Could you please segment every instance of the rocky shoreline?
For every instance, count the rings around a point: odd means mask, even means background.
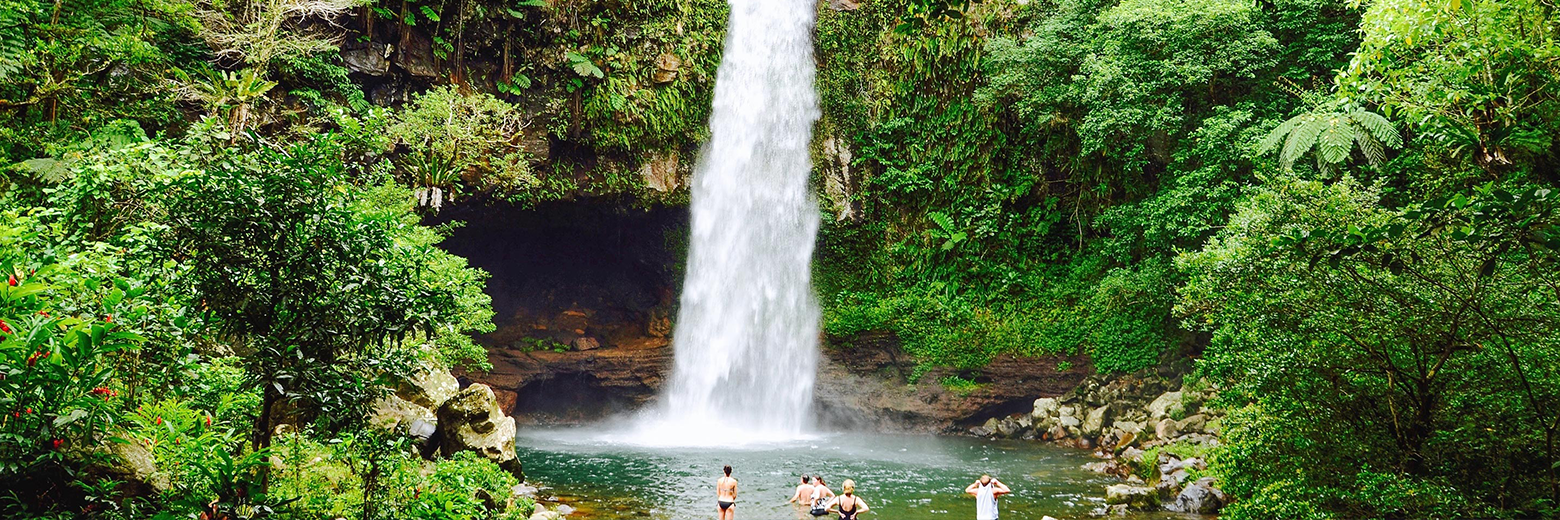
[[[1196,514],[1216,514],[1229,498],[1215,486],[1216,478],[1202,474],[1208,468],[1202,454],[1217,446],[1223,414],[1205,405],[1217,395],[1217,388],[1183,382],[1183,378],[1161,378],[1156,374],[1142,373],[1117,376],[1091,375],[1060,397],[1035,399],[1032,410],[986,421],[981,425],[969,429],[968,434],[982,437],[1031,440],[1091,450],[1101,461],[1087,465],[1090,470],[1123,478],[1123,483],[1109,486],[1104,490],[1107,514],[1120,514],[1130,511],[1165,511]]]

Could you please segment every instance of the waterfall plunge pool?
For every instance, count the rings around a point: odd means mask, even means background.
[[[1045,514],[1061,519],[1085,519],[1103,506],[1104,488],[1120,480],[1081,469],[1084,464],[1095,460],[1084,451],[1022,441],[995,441],[971,438],[848,433],[822,434],[799,441],[705,447],[659,447],[617,442],[611,433],[587,428],[523,430],[515,448],[533,485],[542,485],[541,496],[555,496],[579,510],[568,518],[599,520],[689,520],[715,518],[714,483],[723,465],[730,464],[741,485],[736,518],[746,520],[791,520],[806,517],[787,504],[801,473],[821,474],[835,492],[846,478],[856,480],[858,493],[873,510],[862,520],[974,519],[974,500],[962,494],[963,488],[983,473],[990,473],[1009,485],[1015,492],[1001,501],[1002,520],[1040,520]],[[1198,516],[1159,513],[1128,516],[1132,520],[1190,519]]]

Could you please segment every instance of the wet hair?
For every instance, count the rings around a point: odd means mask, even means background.
[[[980,480],[982,484],[986,484],[990,482],[992,478],[989,474],[985,474],[981,476],[979,480]]]
[[[811,478],[807,475],[801,475],[800,480],[800,482],[804,484],[809,483]]]
[[[822,475],[814,475],[813,479],[814,479],[815,483],[819,485],[824,485],[825,483],[823,477],[820,476]]]
[[[848,494],[852,494],[855,489],[855,481],[848,479],[842,483],[842,489],[843,493]]]
[[[725,465],[723,469],[724,473],[726,476],[730,476],[732,471],[732,467],[729,465]]]

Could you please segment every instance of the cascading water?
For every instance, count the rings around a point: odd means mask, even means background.
[[[675,364],[662,406],[646,415],[632,441],[656,444],[726,443],[797,438],[810,424],[820,314],[811,289],[810,264],[820,217],[808,188],[811,129],[819,114],[811,36],[816,4],[813,0],[730,0],[730,20],[715,89],[710,138],[697,165],[692,188],[692,227],[687,272],[674,336]]]

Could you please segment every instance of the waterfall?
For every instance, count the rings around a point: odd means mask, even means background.
[[[816,3],[812,0],[731,0],[729,24],[715,88],[710,141],[705,144],[692,181],[692,223],[687,270],[673,341],[675,363],[661,407],[649,413],[638,434],[639,441],[674,444],[788,439],[798,437],[810,427],[820,313],[812,292],[810,265],[820,216],[809,189],[811,129],[819,114],[811,39]]]

